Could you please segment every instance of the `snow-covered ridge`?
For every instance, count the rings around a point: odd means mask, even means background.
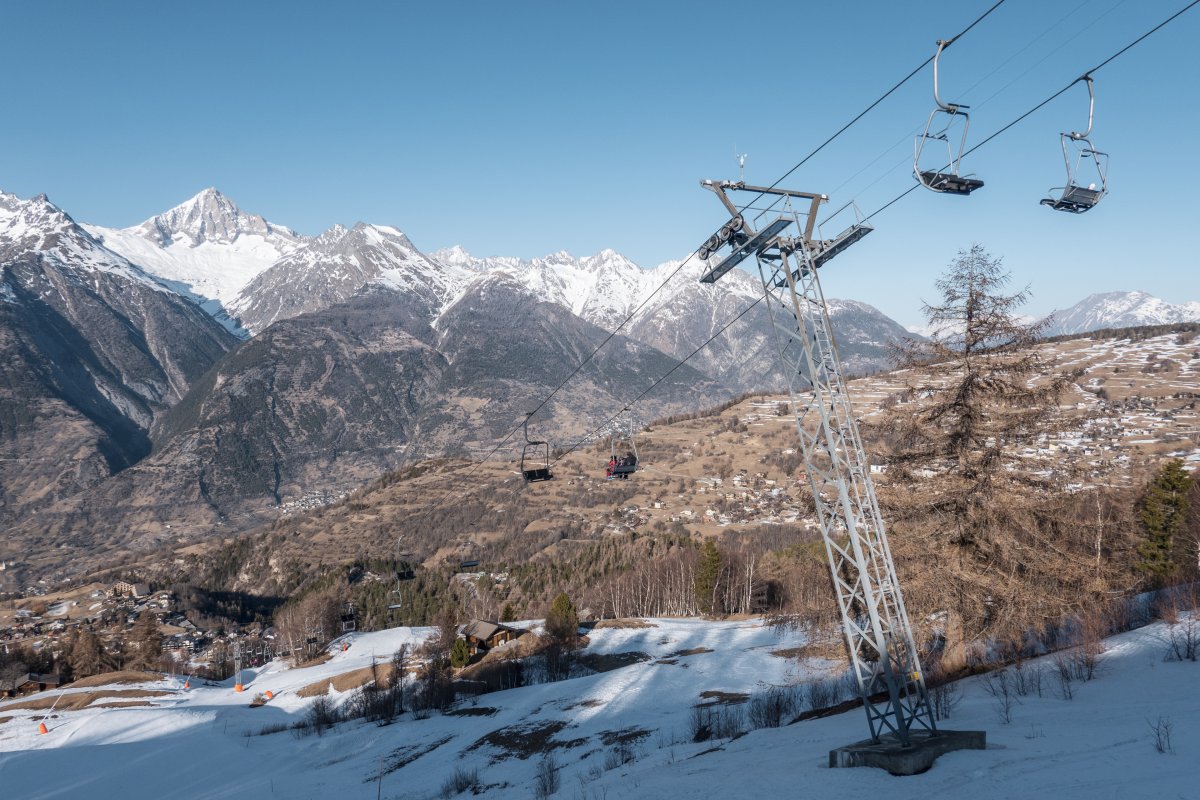
[[[1174,305],[1142,291],[1094,293],[1067,310],[1052,312],[1048,335],[1082,333],[1098,329],[1183,323],[1200,321],[1200,302],[1193,301],[1180,305]]]
[[[43,194],[24,201],[15,195],[0,191],[0,258],[5,261],[32,254],[48,260],[84,279],[88,272],[105,272],[146,285],[160,291],[170,291],[153,277],[121,255],[107,248]]]

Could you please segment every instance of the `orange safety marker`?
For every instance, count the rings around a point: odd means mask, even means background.
[[[47,725],[43,722],[41,722],[38,727],[38,731],[39,735],[44,735],[48,733]]]
[[[346,652],[348,649],[348,643],[344,641],[343,640],[342,647],[342,652]]]
[[[273,699],[273,693],[270,689],[265,692],[265,697],[268,701],[269,700]]]
[[[190,689],[190,678],[185,680],[185,683],[183,688],[186,690]]]
[[[240,693],[244,692],[244,685],[240,682],[236,683],[234,688],[235,692]]]

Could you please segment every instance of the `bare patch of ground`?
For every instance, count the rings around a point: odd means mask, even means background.
[[[605,672],[610,671],[633,664],[651,660],[650,656],[643,652],[632,651],[620,653],[594,654],[583,653],[577,659],[577,663],[596,672]]]
[[[60,694],[44,694],[33,699],[5,704],[2,710],[47,710],[53,707],[57,710],[77,710],[87,707],[95,701],[107,698],[144,698],[168,695],[172,692],[153,690],[125,689],[127,690],[106,690]]]
[[[295,668],[304,668],[321,665],[329,661],[333,657],[333,653],[329,652],[324,652],[311,659],[300,664]]]
[[[601,740],[606,746],[610,746],[618,744],[634,744],[648,737],[652,732],[651,730],[634,727],[628,728],[616,731],[604,731],[600,733]]]
[[[591,698],[580,702],[573,703],[563,707],[563,711],[571,710],[578,708],[592,708],[601,706],[605,704],[605,701],[595,698]]]
[[[381,688],[388,686],[394,673],[394,666],[389,662],[377,664],[374,668],[369,666],[346,672],[306,685],[297,691],[298,696],[308,698],[327,694],[331,685],[337,692],[344,692],[359,688],[378,679]]]
[[[492,707],[487,707],[479,706],[477,707],[467,707],[450,710],[445,712],[445,716],[480,717],[489,717],[495,715],[499,709]]]
[[[729,692],[714,690],[707,690],[700,693],[700,698],[711,702],[698,704],[701,705],[731,705],[743,703],[749,699],[749,695],[745,693]]]
[[[597,621],[593,627],[599,629],[605,628],[622,629],[630,629],[653,628],[658,626],[642,618],[623,618],[621,619],[606,619]]]
[[[149,707],[153,705],[150,702],[142,700],[131,700],[129,701],[120,701],[96,704],[92,708],[108,709],[117,708],[142,707]]]
[[[383,774],[387,774],[403,768],[422,756],[431,752],[450,741],[454,736],[447,735],[441,738],[426,744],[415,744],[398,748],[389,755],[387,763],[383,770]],[[364,784],[374,781],[378,778],[374,775],[365,779]]]
[[[161,681],[165,679],[163,673],[126,670],[116,672],[104,673],[80,679],[67,685],[71,688],[88,688],[115,684],[148,683]]]
[[[566,727],[567,722],[560,720],[520,724],[496,730],[482,736],[465,750],[469,751],[487,745],[501,751],[504,755],[492,758],[492,763],[496,763],[506,757],[514,756],[523,760],[535,755],[549,752],[555,749],[576,747],[585,743],[587,738],[564,740],[557,740],[552,737]]]
[[[700,647],[677,651],[670,654],[671,657],[676,658],[713,652],[712,648]]]

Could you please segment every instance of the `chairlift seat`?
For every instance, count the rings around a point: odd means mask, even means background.
[[[953,173],[945,173],[934,170],[920,172],[923,183],[933,190],[949,194],[962,195],[969,195],[975,190],[981,188],[984,184],[983,180],[967,177],[963,177]]]
[[[550,480],[554,477],[548,467],[536,467],[538,468],[526,469],[522,472],[525,481],[532,482]]]
[[[613,477],[627,478],[627,476],[636,472],[637,468],[637,463],[631,464],[618,464],[612,468],[611,475]]]
[[[1045,198],[1041,200],[1041,204],[1049,206],[1053,209],[1073,213],[1083,213],[1096,206],[1104,193],[1100,190],[1077,186],[1067,186],[1060,198]]]
[[[824,247],[813,256],[812,260],[815,267],[819,267],[839,254],[850,246],[859,241],[875,229],[868,223],[863,222],[854,224],[840,233]]]

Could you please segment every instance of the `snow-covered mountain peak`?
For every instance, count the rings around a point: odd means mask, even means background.
[[[254,278],[280,258],[309,240],[285,227],[268,222],[263,217],[242,211],[234,202],[214,188],[208,188],[185,202],[136,226],[120,229],[86,225],[85,229],[112,250],[199,299],[204,308],[221,319],[224,305]]]
[[[1053,312],[1047,335],[1073,334],[1108,328],[1116,328],[1200,321],[1200,302],[1191,301],[1182,305],[1174,305],[1142,291],[1094,293],[1066,310]]]
[[[15,195],[0,192],[0,260],[14,260],[32,254],[78,274],[96,271],[114,274],[162,290],[157,281],[119,254],[108,249],[60,208],[50,201],[44,193],[24,201]]]
[[[0,191],[0,238],[15,240],[32,235],[44,235],[48,233],[77,227],[73,219],[61,209],[52,203],[45,194],[40,194],[28,200],[22,200],[18,196]]]
[[[244,212],[231,200],[210,186],[183,203],[138,225],[133,229],[164,249],[181,240],[193,248],[205,242],[231,244],[244,234],[271,237],[294,243],[303,238],[288,228],[270,223],[261,216]]]

